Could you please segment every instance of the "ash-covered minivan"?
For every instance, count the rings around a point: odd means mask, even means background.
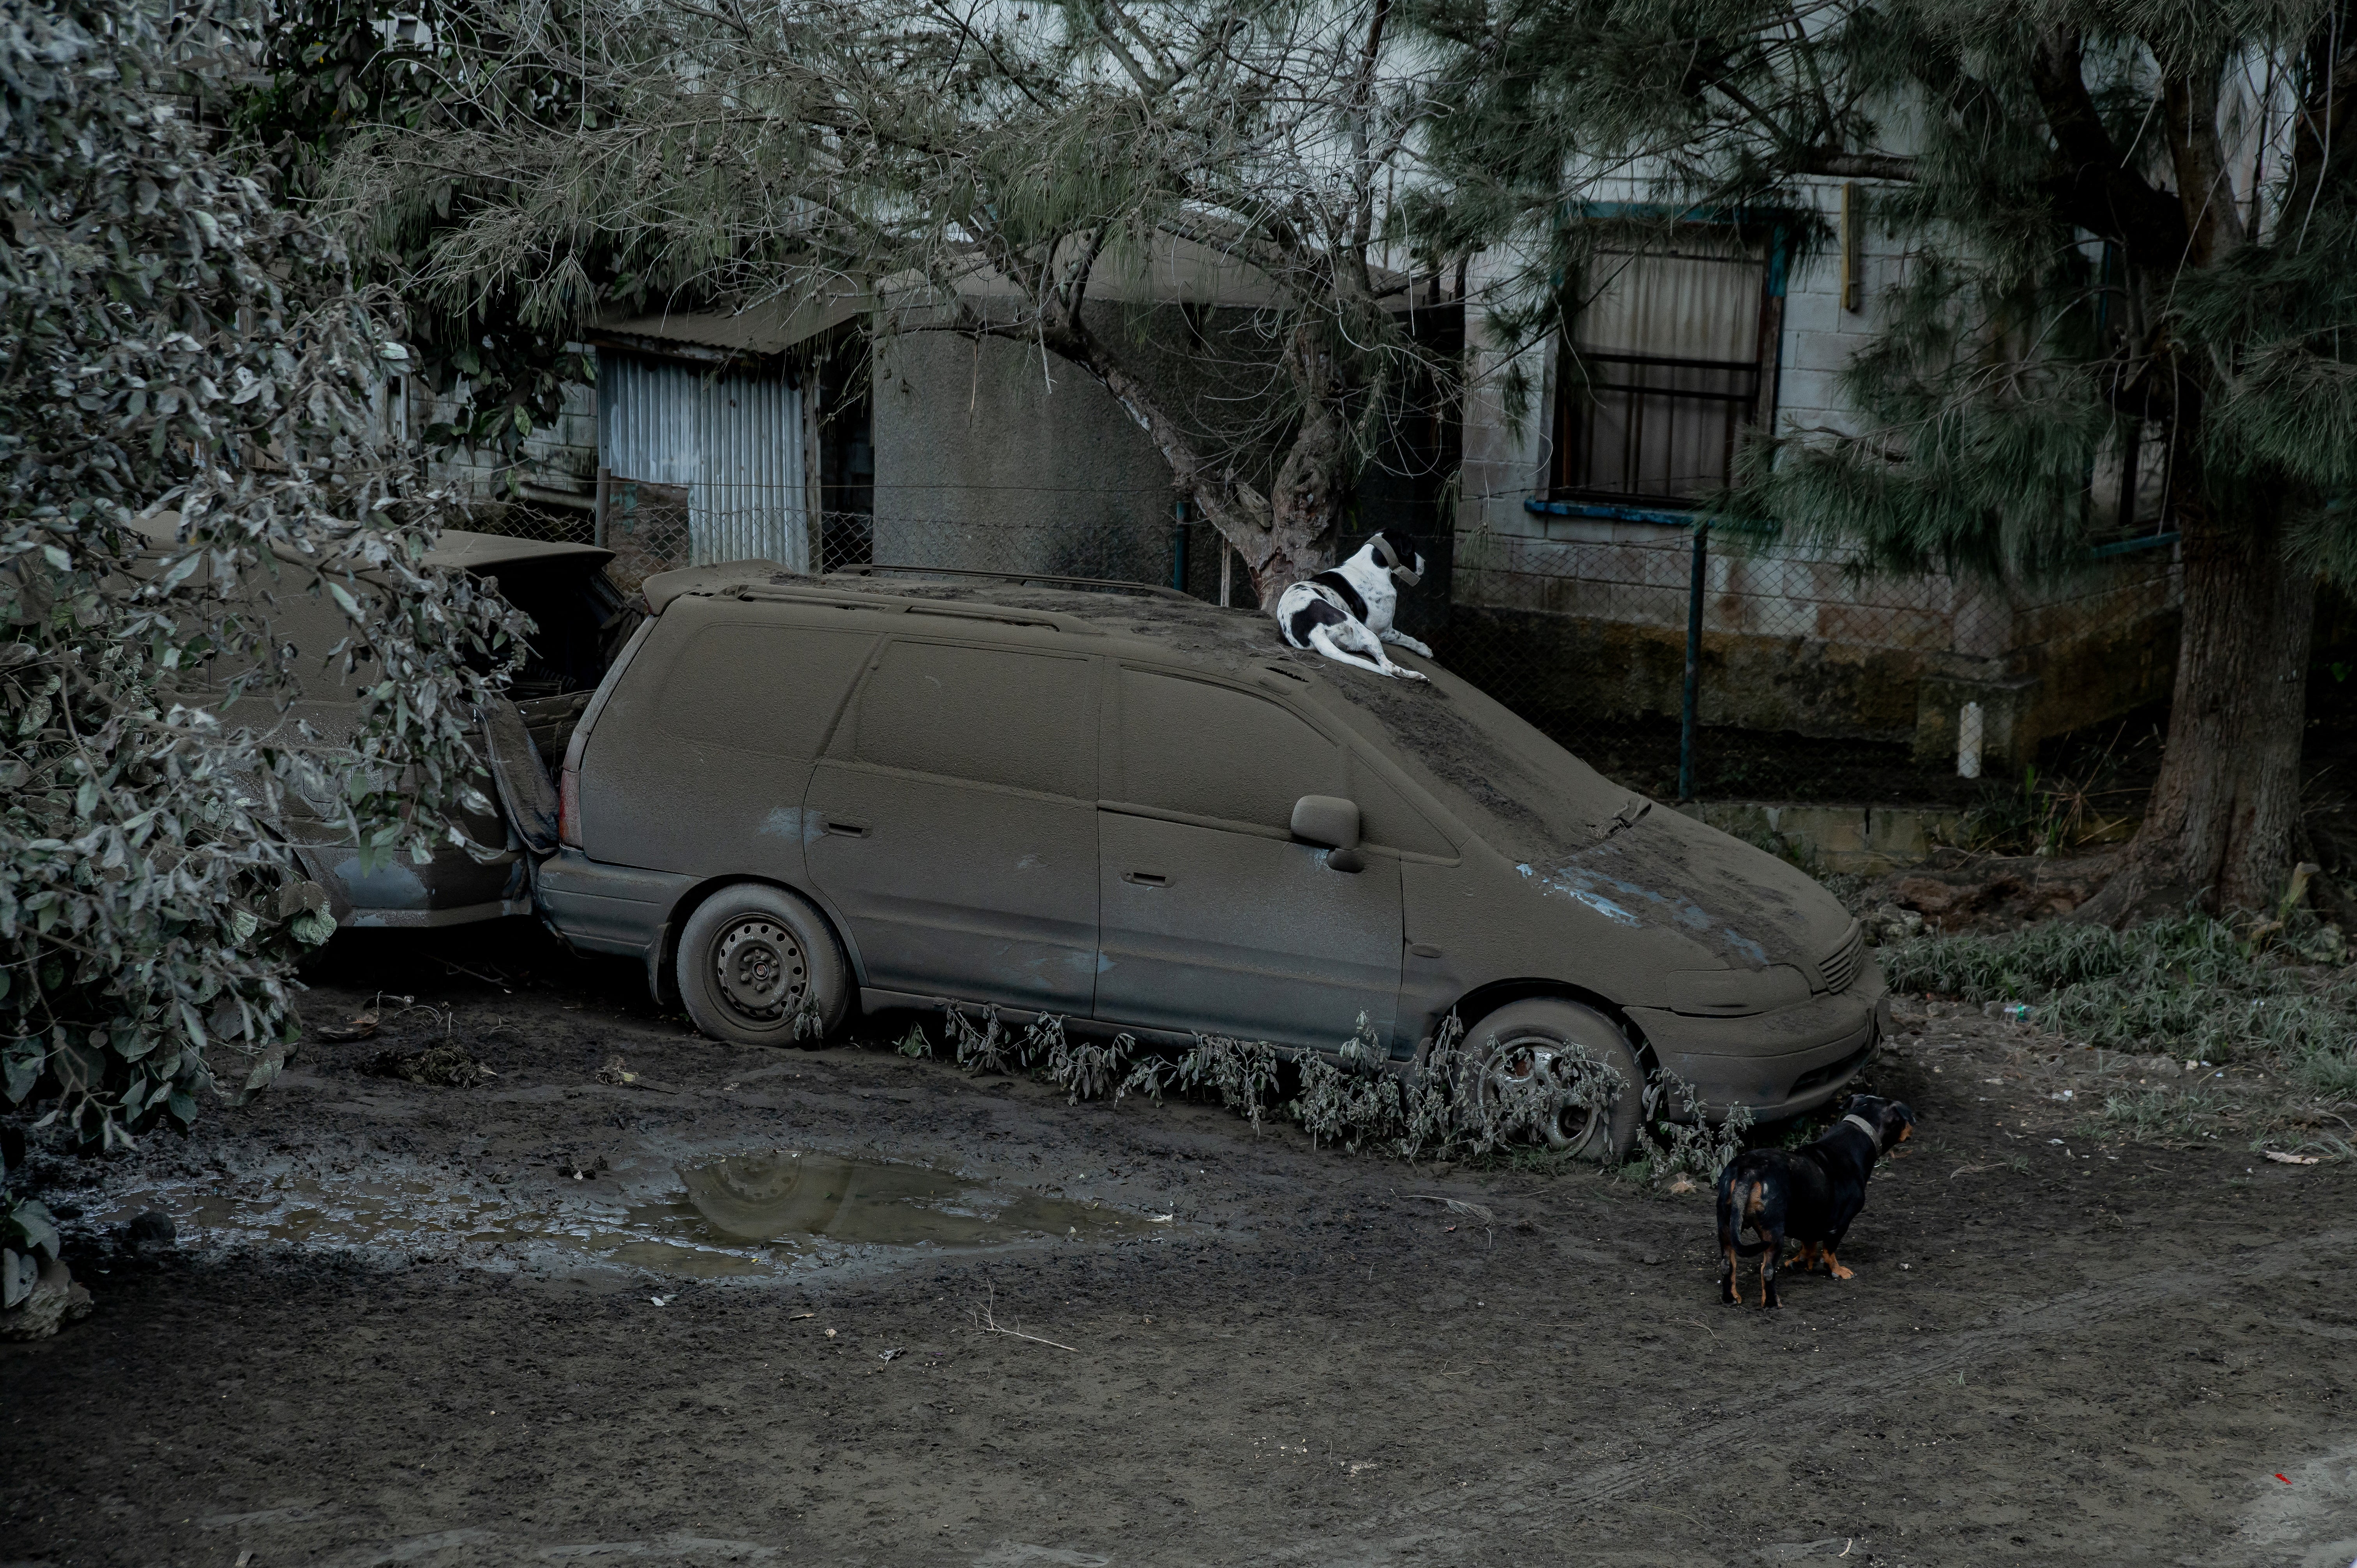
[[[974,1003],[1164,1040],[1210,1034],[1334,1051],[1365,1021],[1394,1061],[1412,1065],[1454,1013],[1494,1071],[1512,1078],[1608,1061],[1632,1085],[1662,1067],[1697,1086],[1713,1113],[1739,1102],[1764,1119],[1819,1106],[1858,1070],[1884,1026],[1883,983],[1856,920],[1808,876],[1769,854],[1615,786],[1445,668],[1407,655],[1428,682],[1386,680],[1288,649],[1267,617],[1211,607],[1166,589],[972,577],[802,577],[759,562],[662,575],[645,584],[650,618],[615,663],[574,733],[561,775],[560,847],[536,874],[543,918],[576,948],[640,958],[659,997],[676,996],[704,1032],[733,1041],[785,1043],[863,1008]],[[1631,1092],[1556,1136],[1606,1155],[1631,1147],[1642,1111]]]

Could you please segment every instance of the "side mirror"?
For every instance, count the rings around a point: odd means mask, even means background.
[[[1361,832],[1361,812],[1355,801],[1335,797],[1310,795],[1298,798],[1292,813],[1290,831],[1297,839],[1329,848],[1328,865],[1338,871],[1353,872],[1362,868],[1364,862],[1357,852]]]

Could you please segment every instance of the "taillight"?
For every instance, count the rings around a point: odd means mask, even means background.
[[[580,821],[579,796],[579,776],[576,769],[568,768],[562,771],[560,779],[559,840],[562,844],[578,850],[583,848]]]
[[[585,722],[576,725],[569,738],[561,767],[559,781],[559,841],[563,845],[578,850],[584,848],[579,801],[579,776],[587,737],[586,714]]]

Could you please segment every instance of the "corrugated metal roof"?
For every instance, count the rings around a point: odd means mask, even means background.
[[[846,292],[797,306],[777,300],[740,310],[667,311],[650,313],[610,313],[590,322],[587,336],[643,351],[661,353],[668,348],[716,351],[721,354],[763,357],[780,354],[869,309],[872,302],[865,293]]]
[[[424,559],[427,565],[475,572],[523,562],[570,557],[578,558],[591,565],[601,564],[614,555],[612,551],[594,545],[445,529]],[[167,549],[176,544],[182,514],[174,509],[135,517],[132,526],[157,551]]]
[[[921,300],[931,286],[914,274],[902,274],[880,281],[874,290],[846,290],[797,306],[777,300],[735,311],[713,310],[608,314],[590,323],[588,337],[641,351],[660,353],[669,349],[717,355],[777,355],[876,307],[880,297],[903,309]],[[1258,309],[1286,303],[1272,279],[1251,263],[1199,241],[1156,234],[1145,246],[1100,257],[1091,277],[1088,298],[1105,304],[1188,303]],[[1003,275],[978,261],[953,285],[954,293],[970,300],[1010,298],[1017,293]],[[1404,293],[1413,281],[1408,274],[1376,266],[1372,276],[1378,294]]]

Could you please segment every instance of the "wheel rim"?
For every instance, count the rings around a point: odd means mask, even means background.
[[[715,975],[719,999],[737,1016],[753,1024],[772,1024],[783,1020],[808,992],[808,964],[802,948],[790,930],[770,917],[757,915],[742,918],[726,929],[715,945]]]
[[[1482,1083],[1496,1103],[1529,1092],[1570,1088],[1598,1072],[1605,1064],[1567,1051],[1559,1041],[1531,1036],[1500,1042],[1485,1065]],[[1565,1104],[1537,1129],[1550,1148],[1572,1154],[1586,1154],[1609,1134],[1609,1106]]]

